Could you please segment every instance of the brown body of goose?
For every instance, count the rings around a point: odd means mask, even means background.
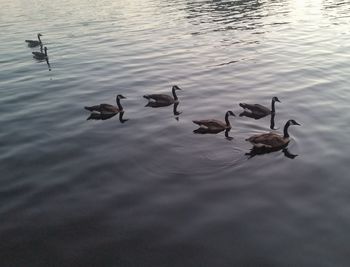
[[[275,113],[275,102],[280,102],[280,101],[277,97],[273,97],[272,99],[271,106],[271,110],[267,107],[263,106],[259,104],[255,104],[239,103],[240,106],[246,110],[239,115],[241,116],[245,116],[250,117],[255,119],[259,119],[268,115],[272,113]]]
[[[44,49],[45,53],[39,52],[32,52],[34,58],[36,59],[43,60],[48,58],[47,53],[47,49],[48,51],[47,47],[44,47]]]
[[[28,43],[28,47],[35,47],[41,45],[42,45],[42,43],[40,37],[41,36],[43,35],[39,33],[38,32],[37,38],[38,36],[38,41],[34,40],[26,40],[24,41]]]
[[[214,119],[200,120],[193,120],[193,124],[194,123],[200,126],[200,128],[196,130],[201,133],[205,132],[212,133],[216,133],[231,128],[231,125],[228,119],[229,115],[235,116],[233,112],[231,111],[227,111],[225,115],[225,122],[218,120]]]
[[[117,107],[112,105],[103,103],[98,105],[93,106],[89,106],[83,107],[87,110],[92,112],[94,111],[98,112],[102,114],[116,114],[122,111],[123,111],[123,107],[121,106],[120,99],[124,99],[127,97],[123,97],[125,96],[119,94],[116,98]]]
[[[178,102],[178,98],[175,91],[178,90],[182,90],[176,85],[175,84],[172,88],[172,93],[173,97],[169,95],[165,94],[154,94],[144,95],[143,97],[149,100],[150,103],[145,106],[158,107],[168,106],[174,103],[174,102]]]
[[[245,140],[248,141],[255,146],[254,147],[260,148],[273,149],[277,149],[281,148],[285,146],[289,143],[290,139],[288,132],[288,129],[290,125],[301,125],[294,120],[288,120],[285,125],[284,128],[284,134],[282,135],[275,133],[269,132],[271,133],[266,133],[262,134],[254,135],[247,139]]]

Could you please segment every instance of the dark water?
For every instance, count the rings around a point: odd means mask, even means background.
[[[41,1],[2,0],[0,12],[0,161],[0,266],[348,266],[350,261],[350,183],[349,176],[350,92],[348,87],[350,75],[350,4],[346,1],[329,0],[173,1],[144,0],[116,1]],[[287,158],[282,151],[248,158],[250,146],[244,139],[254,134],[269,131],[270,117],[257,120],[238,116],[232,119],[231,140],[226,139],[224,133],[213,135],[199,135],[192,132],[196,128],[191,120],[211,118],[223,119],[224,113],[231,108],[237,115],[241,112],[238,102],[260,103],[269,106],[272,96],[278,96],[282,103],[276,104],[275,126],[280,132],[288,119],[294,119],[303,125],[290,127],[292,139],[287,149],[295,158]],[[86,120],[90,113],[82,107],[100,103],[114,103],[119,92],[128,98],[122,101],[127,121],[120,123],[118,116],[105,120]],[[144,93],[169,92],[173,84],[180,85],[178,116],[174,116],[173,107],[155,108],[145,107]],[[43,34],[42,40],[47,45],[52,71],[45,62],[36,62],[30,52],[39,50],[26,47],[24,39],[34,39],[39,31]]]

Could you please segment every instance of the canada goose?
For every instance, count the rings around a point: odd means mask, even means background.
[[[34,58],[39,60],[43,60],[48,58],[47,55],[47,49],[48,51],[47,47],[44,47],[44,49],[45,53],[39,52],[32,52]]]
[[[255,104],[239,103],[240,106],[246,110],[239,115],[241,116],[245,116],[250,117],[255,119],[259,119],[268,115],[272,113],[275,113],[275,102],[281,102],[277,97],[273,97],[272,99],[271,106],[271,110],[268,108],[259,104]]]
[[[37,38],[38,36],[38,41],[34,40],[26,40],[24,41],[28,43],[28,47],[35,47],[41,45],[42,45],[42,43],[40,37],[41,36],[43,35],[39,33],[38,32]]]
[[[121,106],[120,99],[124,99],[127,98],[122,95],[118,94],[116,98],[117,107],[114,106],[109,104],[103,104],[92,106],[85,106],[84,108],[89,111],[94,112],[92,111],[96,111],[102,114],[116,114],[122,111],[123,111],[123,107]]]
[[[143,97],[149,100],[149,103],[145,106],[158,107],[168,106],[178,101],[178,98],[175,91],[178,90],[182,90],[176,85],[175,84],[172,88],[172,93],[173,97],[169,95],[165,94],[154,94],[144,95]]]
[[[253,144],[255,148],[273,149],[277,149],[281,148],[285,146],[289,143],[290,140],[288,132],[288,129],[290,125],[301,125],[294,120],[288,120],[285,125],[284,128],[284,134],[283,136],[279,134],[270,132],[270,133],[259,134],[257,135],[252,136],[246,140]]]
[[[201,127],[197,129],[193,132],[198,133],[218,133],[224,130],[232,128],[228,119],[229,115],[235,116],[235,114],[231,111],[227,111],[225,115],[225,122],[214,119],[202,120],[195,120],[192,122],[200,126]]]

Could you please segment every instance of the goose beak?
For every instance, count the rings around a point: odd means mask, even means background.
[[[301,126],[302,125],[296,122],[296,126],[297,125]]]

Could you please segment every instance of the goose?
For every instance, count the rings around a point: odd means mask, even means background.
[[[231,129],[231,125],[228,119],[229,115],[235,116],[235,114],[231,111],[227,111],[225,115],[225,122],[214,119],[200,120],[193,120],[193,122],[201,127],[194,131],[196,133],[217,133],[227,129]]]
[[[84,108],[89,111],[93,112],[94,111],[98,112],[102,114],[116,114],[123,111],[123,107],[121,106],[120,99],[124,99],[127,98],[122,95],[118,94],[116,97],[116,99],[117,107],[109,104],[103,104],[92,106],[85,106]]]
[[[39,41],[33,40],[26,40],[24,41],[28,43],[28,47],[35,47],[41,45],[42,45],[42,43],[40,37],[41,36],[43,35],[39,33],[38,34],[37,36]]]
[[[277,97],[273,97],[272,99],[271,106],[271,110],[268,108],[259,104],[255,104],[239,103],[240,106],[246,110],[239,115],[241,116],[245,116],[250,117],[255,119],[259,119],[273,113],[275,113],[275,102],[281,102]]]
[[[48,58],[47,53],[47,49],[48,51],[47,47],[44,47],[44,49],[45,53],[39,52],[32,52],[34,58],[39,60],[43,60]]]
[[[282,135],[275,133],[269,132],[271,133],[265,133],[251,136],[250,138],[246,139],[246,141],[249,141],[255,147],[269,150],[270,149],[279,149],[284,147],[288,144],[290,140],[288,132],[288,129],[290,125],[301,125],[294,120],[288,120],[285,125],[284,128],[284,135]]]
[[[145,106],[158,107],[168,106],[176,102],[178,102],[178,98],[175,91],[178,90],[182,90],[176,85],[175,84],[172,88],[172,93],[173,97],[169,95],[165,94],[154,94],[144,95],[143,97],[149,100],[149,103]]]

